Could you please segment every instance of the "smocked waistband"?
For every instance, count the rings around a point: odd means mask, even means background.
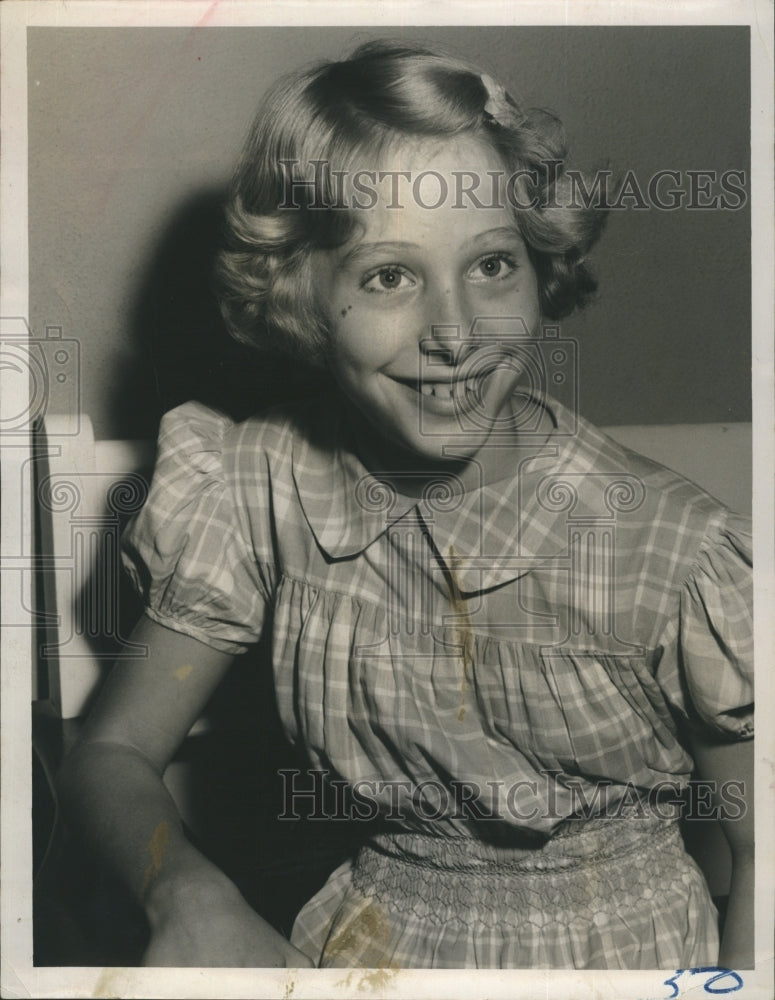
[[[360,850],[352,865],[352,883],[360,893],[398,912],[411,912],[433,923],[451,922],[519,925],[525,923],[604,921],[622,905],[655,905],[664,887],[707,894],[702,875],[687,854],[676,822],[648,819],[606,819],[587,821],[565,830],[535,849],[494,845],[466,836],[445,837],[413,832],[378,833]]]

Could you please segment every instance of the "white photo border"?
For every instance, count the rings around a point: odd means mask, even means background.
[[[773,926],[774,876],[771,832],[775,825],[775,728],[772,724],[772,655],[775,650],[773,488],[775,407],[773,403],[773,51],[773,5],[765,0],[737,0],[572,4],[556,0],[432,4],[420,2],[386,3],[282,2],[167,0],[152,4],[138,0],[62,2],[58,0],[9,0],[2,4],[2,119],[3,149],[0,213],[2,220],[0,316],[28,316],[26,28],[32,26],[198,26],[213,29],[243,25],[484,25],[749,25],[751,29],[752,87],[752,244],[754,527],[756,559],[755,634],[757,657],[757,700],[767,713],[756,748],[757,899],[756,904],[756,971],[745,974],[739,997],[770,998],[773,994]],[[670,998],[665,972],[492,971],[258,970],[34,967],[32,963],[30,689],[31,630],[10,627],[2,635],[2,796],[0,808],[3,877],[0,904],[2,967],[1,991],[4,997],[340,997],[514,998],[519,996],[552,998]],[[9,566],[18,547],[14,528],[22,522],[21,497],[15,486],[30,455],[26,438],[1,439],[3,474],[2,554]],[[6,573],[2,590],[3,621],[17,618],[19,609],[32,607],[32,583],[27,574]],[[4,379],[0,415],[23,410],[16,382]]]

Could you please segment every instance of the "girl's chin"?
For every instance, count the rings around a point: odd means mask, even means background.
[[[415,415],[408,421],[391,420],[395,413],[384,412],[380,415],[366,415],[363,408],[354,407],[353,429],[359,452],[367,467],[374,471],[409,471],[419,474],[437,475],[445,472],[459,474],[461,469],[473,462],[488,438],[487,429],[473,428],[467,433],[462,433],[458,422],[442,419],[427,422],[427,428],[418,427]]]
[[[450,442],[449,437],[432,435],[422,436],[416,433],[412,435],[386,434],[382,429],[374,436],[370,435],[375,442],[375,449],[383,460],[384,467],[397,470],[400,468],[430,474],[459,473],[460,469],[474,461],[484,442],[467,439]]]

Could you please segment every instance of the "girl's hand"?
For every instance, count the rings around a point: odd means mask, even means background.
[[[152,931],[150,943],[143,957],[143,966],[206,967],[314,967],[314,963],[273,928],[248,905],[235,888],[220,891],[217,898],[206,898],[197,892],[190,893],[186,904],[164,908],[151,919]]]

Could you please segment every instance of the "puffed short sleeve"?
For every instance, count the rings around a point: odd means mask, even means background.
[[[678,619],[666,629],[662,658],[658,670],[658,680],[673,705],[694,724],[704,725],[731,739],[744,739],[753,736],[753,594],[751,528],[749,519],[725,511],[711,526],[681,590]]]
[[[160,426],[157,460],[147,501],[125,530],[122,540],[122,560],[153,621],[191,636],[222,652],[240,653],[259,639],[270,587],[266,568],[257,563],[245,531],[224,466],[224,438],[233,424],[228,418],[197,403],[187,403],[166,414]]]

